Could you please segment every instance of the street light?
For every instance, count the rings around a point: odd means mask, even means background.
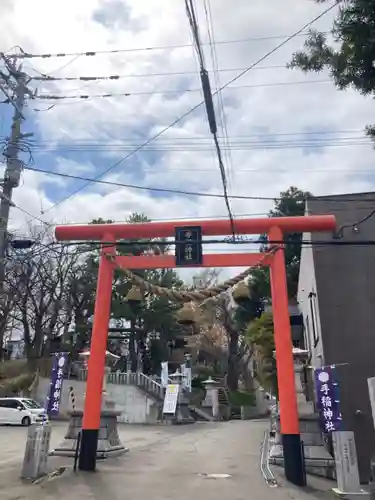
[[[14,239],[10,240],[10,245],[13,249],[18,250],[24,250],[29,249],[35,244],[35,240],[31,239]]]

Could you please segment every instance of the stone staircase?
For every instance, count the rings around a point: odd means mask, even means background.
[[[227,390],[223,388],[219,388],[218,393],[219,405],[221,418],[224,420],[243,420],[243,413],[241,407],[234,406],[230,403]]]
[[[219,412],[221,419],[226,421],[231,419],[231,407],[229,401],[227,390],[223,387],[219,387],[218,390]]]
[[[158,402],[162,402],[164,399],[164,388],[157,381],[141,372],[134,373],[128,372],[116,372],[107,374],[107,384],[126,385],[130,385],[135,386],[152,398]],[[81,370],[77,378],[79,381],[87,381],[87,370]]]
[[[118,372],[109,374],[107,379],[107,383],[111,384],[126,385],[132,385],[137,387],[144,392],[149,396],[161,403],[164,399],[164,389],[161,384],[157,382],[152,378],[146,375],[141,372],[133,373],[122,373]]]
[[[242,420],[242,414],[241,409],[242,408],[238,407],[231,406],[231,411],[230,416],[231,414],[231,420]]]
[[[221,387],[218,390],[218,395],[219,405],[224,405],[229,406],[229,402],[228,395],[226,389],[225,389]]]
[[[213,422],[214,420],[213,416],[209,414],[201,408],[199,408],[193,405],[188,405],[188,408],[193,419],[197,421],[208,421]]]

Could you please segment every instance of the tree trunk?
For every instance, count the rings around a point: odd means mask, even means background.
[[[35,350],[34,346],[30,344],[26,344],[25,348],[26,352],[28,370],[31,374],[32,373],[36,372],[38,364],[38,357]]]
[[[246,361],[242,358],[239,363],[239,368],[243,379],[244,385],[246,391],[251,392],[254,390],[254,381],[252,375],[248,366],[248,361],[246,357]]]
[[[0,361],[2,361],[4,357],[4,340],[6,329],[7,323],[7,319],[5,314],[0,313]]]
[[[129,346],[129,352],[131,364],[131,372],[133,373],[137,372],[137,352],[136,345],[138,346],[138,342],[136,343],[137,338],[136,327],[136,322],[135,320],[131,320],[131,332]]]
[[[229,391],[238,391],[238,380],[239,376],[238,371],[238,347],[239,333],[230,326],[228,324],[227,331],[229,336],[228,355],[228,366],[227,383]]]

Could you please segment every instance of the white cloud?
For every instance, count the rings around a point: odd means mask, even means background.
[[[374,177],[371,173],[374,154],[370,146],[332,146],[338,135],[326,136],[328,147],[303,149],[297,144],[303,137],[289,134],[318,130],[349,131],[341,136],[355,142],[374,115],[374,103],[352,91],[337,92],[332,83],[267,86],[271,84],[329,79],[328,75],[307,75],[281,68],[252,70],[229,87],[246,87],[223,91],[228,133],[232,141],[231,163],[226,162],[231,194],[272,197],[293,184],[317,195],[374,189]],[[34,155],[36,167],[93,177],[125,155],[145,138],[159,131],[201,101],[202,92],[157,93],[167,89],[200,89],[198,75],[161,75],[168,73],[197,71],[196,57],[191,47],[164,50],[127,51],[88,57],[25,59],[25,70],[35,75],[35,70],[55,76],[160,74],[152,77],[131,77],[114,81],[94,82],[51,82],[38,85],[39,93],[64,95],[114,93],[144,93],[136,96],[92,100],[83,102],[62,101],[49,111],[37,113],[33,108],[46,109],[51,102],[30,102],[27,117],[39,136],[38,141],[50,141],[49,145],[62,143],[76,146],[64,159],[61,151],[48,158],[48,165],[37,151]],[[0,50],[6,50],[17,44],[30,53],[78,52],[90,50],[111,50],[186,44],[191,41],[183,0],[119,0],[51,1],[2,0],[0,10]],[[222,189],[217,162],[214,156],[204,109],[200,108],[166,133],[150,147],[164,147],[165,151],[146,151],[133,156],[115,169],[105,178],[112,181],[193,191],[220,193]],[[146,192],[106,186],[92,185],[44,215],[45,220],[83,222],[96,217],[123,219],[133,211],[144,212],[151,218],[199,217],[226,214],[223,200],[212,198],[188,198],[181,196],[152,196]],[[216,42],[291,34],[319,13],[323,7],[307,0],[253,0],[236,0],[229,6],[227,0],[210,0]],[[18,205],[38,216],[81,184],[26,171],[23,186],[16,190],[15,199]],[[279,43],[280,38],[239,43],[216,44],[219,69],[237,69],[220,73],[220,83],[224,84]],[[297,37],[266,60],[260,66],[281,66],[289,60],[293,51],[302,47],[303,38]],[[232,200],[234,213],[264,213],[270,208],[271,202],[252,200]],[[316,23],[319,29],[327,31],[333,18],[333,12]],[[199,14],[202,38],[207,41],[207,30],[204,12],[200,7]],[[12,225],[24,223],[25,213],[12,209]],[[285,143],[276,150],[265,133],[276,134],[273,139]],[[212,68],[210,49],[206,46],[206,64]],[[111,148],[97,150],[97,146],[111,143]],[[96,150],[83,152],[94,145]]]

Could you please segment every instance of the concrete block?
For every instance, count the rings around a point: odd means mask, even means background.
[[[97,458],[100,459],[121,455],[129,450],[121,443],[118,433],[117,419],[121,412],[111,410],[106,410],[101,412],[101,418],[98,442]],[[75,457],[78,436],[82,429],[82,423],[83,411],[75,411],[70,413],[70,419],[68,429],[63,442],[49,454],[52,456]]]

